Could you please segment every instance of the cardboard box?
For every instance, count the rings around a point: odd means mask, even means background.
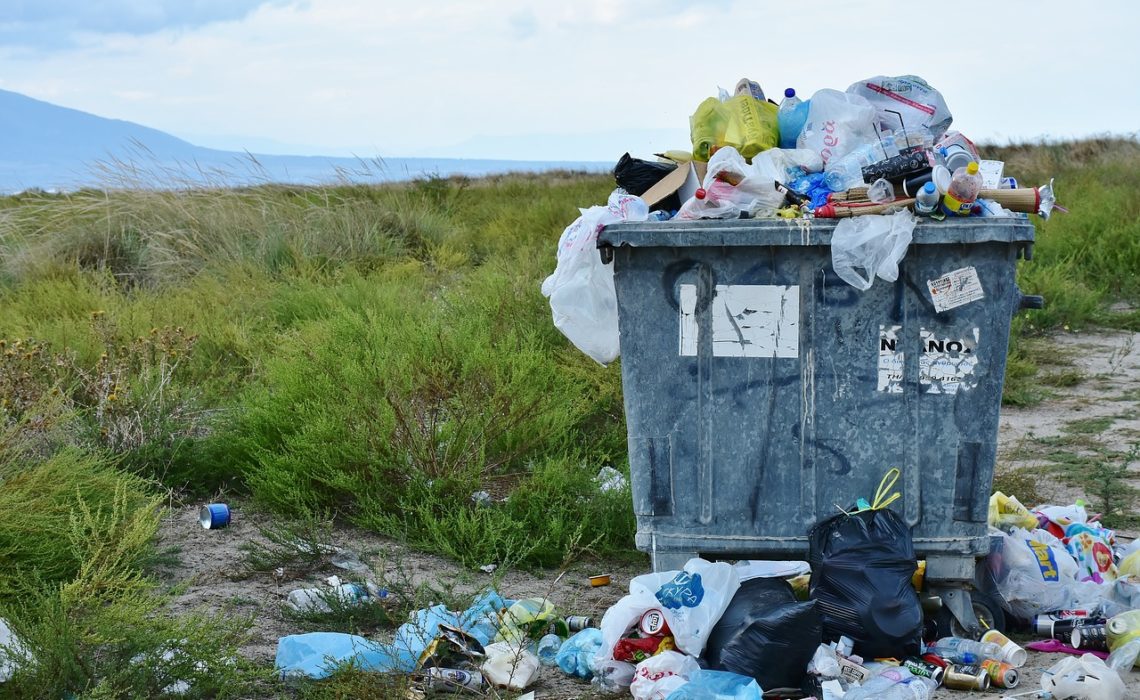
[[[674,193],[678,194],[679,202],[682,204],[693,196],[696,190],[700,188],[707,170],[707,163],[698,161],[692,161],[688,163],[683,163],[664,177],[643,194],[642,198],[651,208]]]

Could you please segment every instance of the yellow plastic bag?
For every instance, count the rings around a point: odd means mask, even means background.
[[[779,137],[776,105],[758,100],[747,94],[741,94],[723,102],[712,96],[700,104],[690,120],[694,160],[708,161],[714,146],[733,146],[748,160],[762,151],[776,147]]]
[[[1014,527],[1018,527],[1031,530],[1037,527],[1038,522],[1036,516],[1030,513],[1027,508],[1018,501],[1016,497],[1008,496],[1001,492],[995,492],[990,498],[988,513],[988,522],[991,526],[1004,530]]]
[[[1118,576],[1122,577],[1128,575],[1134,576],[1140,579],[1140,551],[1136,551],[1124,557],[1118,566]]]

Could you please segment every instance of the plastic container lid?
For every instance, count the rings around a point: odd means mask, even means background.
[[[790,98],[795,96],[796,94],[795,90],[792,88],[786,88],[784,92],[785,97]]]
[[[952,177],[949,169],[941,165],[933,167],[932,174],[932,181],[936,186],[939,192],[944,194],[948,191]]]

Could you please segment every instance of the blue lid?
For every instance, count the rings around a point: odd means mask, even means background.
[[[795,90],[792,88],[786,88],[784,92],[785,97],[786,97],[790,98],[795,96]]]
[[[936,191],[936,187],[933,182],[927,181],[923,187],[923,191],[927,193],[932,193]]]

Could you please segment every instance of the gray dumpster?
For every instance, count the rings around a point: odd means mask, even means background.
[[[638,548],[651,554],[654,570],[677,568],[690,557],[801,559],[806,556],[808,528],[862,497],[871,498],[886,470],[899,467],[902,498],[893,505],[912,527],[916,552],[927,561],[927,582],[965,584],[974,578],[975,559],[989,552],[986,518],[996,453],[999,412],[1011,317],[1019,307],[1040,306],[1039,297],[1023,297],[1015,283],[1016,260],[1031,255],[1035,229],[1025,218],[921,221],[894,284],[878,280],[868,292],[857,291],[833,273],[830,251],[834,220],[752,220],[614,224],[598,236],[603,260],[612,256],[619,312],[623,385]]]

